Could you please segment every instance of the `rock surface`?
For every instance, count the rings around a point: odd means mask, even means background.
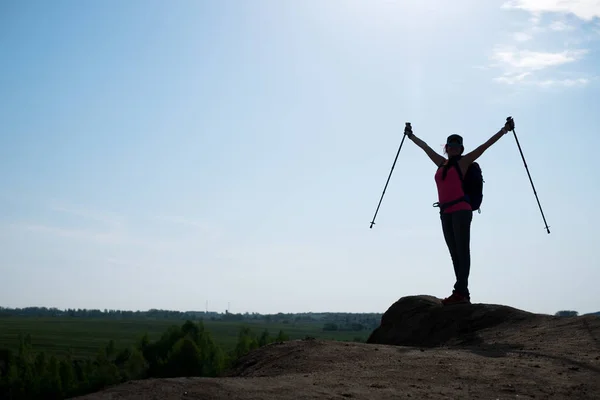
[[[153,379],[131,382],[80,398],[85,400],[132,399],[212,399],[216,400],[359,399],[579,399],[600,399],[600,318],[593,316],[563,318],[529,313],[509,307],[483,304],[463,305],[442,308],[438,299],[427,296],[411,296],[398,300],[383,316],[382,325],[374,331],[369,339],[371,343],[349,343],[318,340],[299,340],[265,346],[243,357],[235,367],[222,378],[195,378]]]
[[[376,328],[367,340],[367,343],[430,347],[444,345],[453,345],[475,343],[479,342],[478,332],[484,329],[502,325],[507,326],[515,326],[525,321],[544,320],[552,317],[546,315],[534,314],[503,305],[479,304],[460,304],[449,306],[443,306],[440,299],[430,296],[423,295],[403,297],[396,302],[383,314],[380,327]]]

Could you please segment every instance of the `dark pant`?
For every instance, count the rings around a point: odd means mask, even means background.
[[[441,214],[441,221],[444,237],[450,253],[454,268],[456,279],[454,290],[465,296],[470,297],[468,286],[468,281],[470,270],[470,230],[472,218],[472,211],[468,210],[460,210],[454,212]]]

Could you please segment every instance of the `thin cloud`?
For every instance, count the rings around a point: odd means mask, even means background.
[[[524,82],[527,77],[531,75],[530,73],[526,72],[527,73],[516,74],[512,74],[508,73],[502,76],[494,78],[495,81],[511,85],[518,83]]]
[[[513,34],[514,41],[515,40],[519,42],[523,42],[531,40],[533,38],[532,34],[525,32],[517,32]]]
[[[543,52],[535,51],[497,48],[493,53],[492,59],[501,63],[505,67],[521,70],[534,71],[574,62],[582,58],[589,51],[585,49],[567,50],[559,52]]]
[[[158,215],[154,217],[155,220],[164,222],[176,225],[181,225],[191,227],[202,233],[205,238],[214,240],[222,238],[225,235],[222,229],[211,224],[200,220],[182,216],[172,215]]]
[[[143,265],[139,263],[121,259],[113,257],[108,257],[105,259],[105,263],[122,267],[134,268],[138,269],[143,267]]]
[[[180,216],[168,215],[163,215],[161,216],[154,216],[155,219],[160,221],[183,225],[190,226],[198,228],[206,228],[206,224],[204,224],[196,220]]]
[[[557,21],[553,21],[549,26],[549,29],[553,31],[561,32],[566,31],[571,31],[575,29],[575,27],[564,22],[565,21],[555,20]]]
[[[549,13],[572,14],[577,17],[585,21],[590,21],[596,18],[600,18],[600,0],[511,0],[502,5],[502,9],[518,9],[529,12],[534,14]]]
[[[583,87],[590,83],[590,80],[586,78],[568,79],[554,79],[536,80],[535,78],[527,79],[532,76],[529,72],[517,75],[512,75],[508,74],[494,78],[494,81],[509,85],[528,85],[546,88],[555,87]]]
[[[109,232],[101,232],[84,229],[67,228],[37,223],[13,223],[8,225],[8,227],[17,230],[51,235],[52,236],[88,241],[107,244],[118,244],[123,242],[123,238],[119,235]]]
[[[112,213],[84,208],[79,207],[67,206],[60,204],[50,205],[50,209],[58,212],[65,213],[85,219],[93,220],[116,228],[123,226],[125,222],[123,217],[114,213]]]
[[[572,79],[552,80],[553,79],[547,80],[543,80],[535,83],[536,85],[544,87],[554,87],[558,86],[567,87],[584,86],[589,83],[589,79],[583,78],[576,79]]]
[[[581,43],[580,39],[582,32],[576,26],[566,22],[565,16],[554,18],[548,23],[542,24],[542,17],[543,13],[564,15],[568,14],[584,20],[589,20],[595,17],[600,17],[600,0],[594,1],[515,0],[506,2],[502,6],[503,10],[516,9],[530,13],[527,22],[528,26],[512,34],[513,44],[507,44],[494,48],[490,57],[491,67],[500,70],[500,75],[493,78],[495,82],[508,85],[522,84],[543,87],[571,87],[587,85],[590,81],[581,75],[575,76],[564,68],[581,60],[588,54],[589,50],[580,46],[575,47],[575,43]],[[565,47],[552,51],[546,50],[542,51],[535,49],[536,43],[548,43],[549,34],[560,37],[551,41],[553,43],[562,43]],[[563,78],[566,74],[568,79],[559,79],[553,76],[552,71],[558,67],[562,68]],[[543,79],[538,75],[543,72]]]
[[[49,221],[45,220],[29,220],[13,221],[0,225],[4,229],[13,232],[27,232],[50,237],[61,238],[68,241],[93,243],[98,245],[121,246],[133,246],[161,250],[169,250],[189,248],[200,248],[223,238],[224,232],[198,220],[177,216],[161,216],[138,220],[134,223],[122,215],[83,207],[75,207],[62,204],[44,202],[40,206],[60,214],[67,214],[81,220],[76,222],[75,227],[71,221],[67,222],[59,215]],[[192,227],[193,233],[179,228],[179,235],[165,234],[162,229],[156,229],[156,221],[160,221],[181,226]]]
[[[589,80],[581,77],[577,77],[568,79],[556,79],[552,78],[539,81],[535,76],[538,72],[577,62],[585,56],[588,52],[586,49],[566,50],[559,52],[544,52],[501,48],[494,50],[491,58],[495,61],[494,66],[504,71],[501,76],[492,79],[498,83],[511,85],[520,84],[536,84],[539,86],[560,86],[567,87],[582,86],[588,84]],[[547,82],[544,84],[539,82]]]
[[[176,240],[171,238],[150,237],[139,234],[106,230],[98,230],[90,228],[80,229],[54,225],[31,222],[23,222],[21,223],[15,223],[5,224],[2,226],[12,232],[27,232],[48,237],[64,239],[66,242],[76,246],[80,243],[92,244],[110,247],[118,246],[116,247],[140,248],[146,251],[171,251],[189,249],[197,249],[201,247],[201,243],[198,237],[188,237]]]

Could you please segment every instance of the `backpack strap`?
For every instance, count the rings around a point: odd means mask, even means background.
[[[459,165],[458,162],[456,162],[454,163],[455,169],[456,169],[459,176],[461,183],[464,179],[464,177]]]
[[[439,207],[440,209],[440,213],[441,215],[444,211],[444,210],[453,205],[457,204],[461,202],[466,201],[468,202],[468,199],[466,195],[464,196],[459,198],[445,203],[436,202],[431,206],[435,207]]]

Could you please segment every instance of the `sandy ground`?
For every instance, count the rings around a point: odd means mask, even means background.
[[[154,379],[132,382],[79,398],[89,400],[128,399],[202,399],[235,400],[262,399],[268,400],[301,399],[576,399],[600,399],[600,317],[559,318],[529,314],[526,318],[521,317],[478,330],[476,338],[468,343],[428,347],[336,342],[310,339],[268,345],[249,354],[226,376],[218,378],[196,378]]]

